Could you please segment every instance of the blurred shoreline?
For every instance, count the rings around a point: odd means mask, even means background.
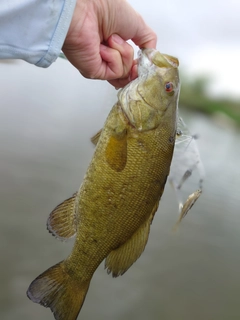
[[[218,97],[216,98],[210,95],[207,90],[209,84],[211,84],[210,79],[201,76],[194,78],[188,77],[192,81],[188,81],[183,77],[181,88],[180,99],[180,105],[187,109],[196,111],[200,112],[204,114],[211,115],[216,122],[223,126],[235,126],[240,128],[240,101],[232,99],[229,97]]]

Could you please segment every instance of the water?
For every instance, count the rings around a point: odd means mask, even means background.
[[[0,114],[0,201],[1,205],[0,246],[1,259],[0,272],[0,319],[9,320],[54,319],[50,311],[29,301],[25,293],[30,282],[45,269],[66,257],[70,252],[72,243],[61,243],[48,233],[45,226],[48,215],[55,206],[78,189],[94,149],[90,142],[90,137],[100,129],[109,110],[115,100],[116,93],[107,83],[83,79],[79,74],[64,61],[59,60],[51,68],[44,70],[20,62],[0,65],[0,89],[1,93]],[[95,274],[79,319],[193,320],[236,320],[240,318],[239,302],[240,282],[240,231],[239,201],[240,187],[239,147],[240,133],[233,128],[224,128],[210,119],[200,115],[186,113],[183,117],[193,133],[201,134],[198,143],[207,174],[204,186],[204,193],[182,223],[177,233],[171,231],[177,219],[177,203],[171,188],[167,187],[152,226],[148,244],[142,256],[129,270],[124,276],[114,279],[107,275],[102,264]]]

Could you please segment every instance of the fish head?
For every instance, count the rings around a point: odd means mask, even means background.
[[[178,59],[160,52],[154,49],[143,49],[139,51],[138,66],[138,78],[131,82],[120,91],[118,95],[120,107],[121,107],[131,125],[139,131],[144,131],[151,130],[159,126],[164,121],[166,122],[172,119],[176,122],[176,113],[180,86],[178,70]]]

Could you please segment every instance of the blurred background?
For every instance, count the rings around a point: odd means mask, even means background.
[[[171,230],[178,217],[178,205],[172,190],[168,184],[152,226],[148,244],[141,257],[124,276],[114,279],[107,275],[102,264],[95,274],[79,319],[192,320],[240,320],[239,298],[240,294],[240,218],[239,214],[240,170],[239,162],[240,154],[240,93],[239,88],[240,58],[240,4],[238,0],[193,2],[188,0],[160,2],[153,0],[129,0],[132,5],[158,34],[158,50],[179,57],[182,83],[180,112],[192,133],[200,136],[197,142],[206,173],[202,195],[175,233]],[[73,243],[62,243],[51,236],[46,229],[46,219],[54,207],[78,189],[94,150],[89,138],[101,128],[108,113],[116,99],[116,91],[106,82],[85,79],[65,60],[59,59],[49,69],[41,69],[21,61],[0,61],[0,199],[1,207],[0,240],[0,319],[8,320],[53,319],[50,310],[34,304],[27,298],[25,293],[31,281],[47,268],[65,258],[70,252]]]

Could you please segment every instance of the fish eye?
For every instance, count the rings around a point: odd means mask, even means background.
[[[173,92],[174,87],[173,86],[172,82],[167,82],[165,85],[165,91],[169,93]]]

